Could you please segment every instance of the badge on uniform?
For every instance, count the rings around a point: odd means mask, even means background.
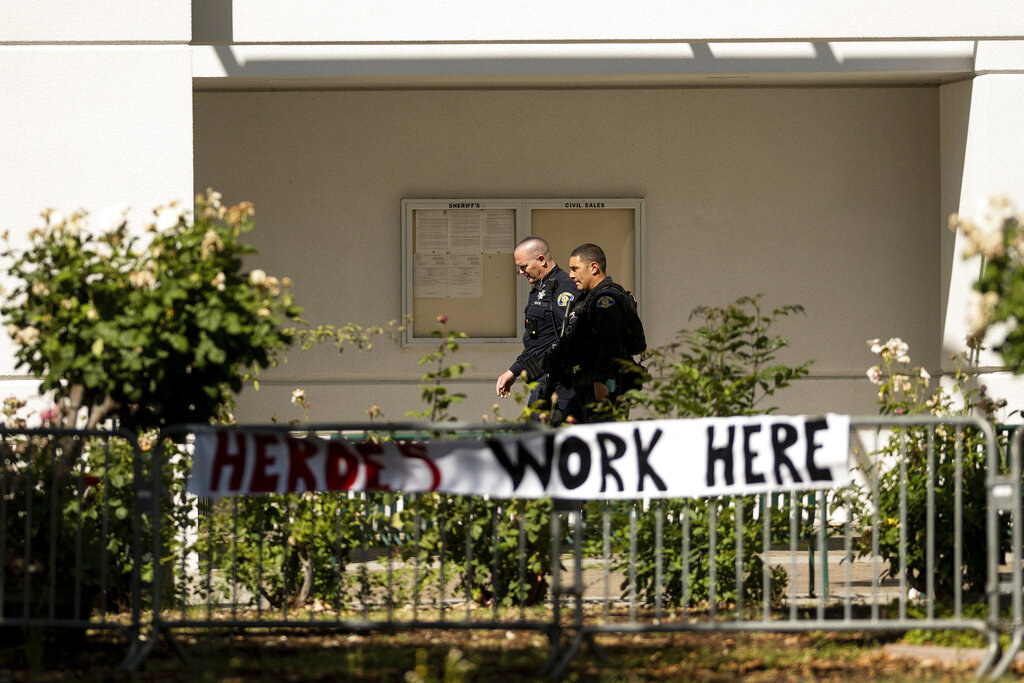
[[[602,308],[602,309],[611,307],[615,302],[613,297],[606,295],[600,297],[595,304],[598,308]]]
[[[557,301],[557,305],[561,307],[566,307],[570,301],[572,301],[574,297],[572,293],[568,292],[562,292],[558,297]]]

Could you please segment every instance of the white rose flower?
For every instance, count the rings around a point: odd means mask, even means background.
[[[222,270],[214,277],[211,283],[218,291],[224,291],[225,287],[226,277]]]
[[[930,375],[924,367],[921,367],[919,373],[921,379],[926,380],[930,380],[931,376]]]
[[[126,215],[129,209],[128,205],[122,202],[104,208],[93,220],[93,228],[101,233],[107,233],[115,231],[123,225],[126,221]]]
[[[160,208],[157,212],[157,220],[155,226],[157,231],[163,231],[168,230],[178,225],[182,214],[174,207],[168,206]]]
[[[56,230],[62,228],[66,220],[66,219],[63,213],[54,209],[52,209],[45,212],[44,214],[47,220],[47,226],[52,229]]]
[[[895,358],[898,362],[905,363],[909,363],[910,359],[908,354],[909,346],[898,337],[889,338],[885,346],[885,351],[889,357]]]
[[[205,234],[201,244],[201,255],[205,258],[210,255],[223,249],[223,244],[222,240],[217,232],[213,230],[208,230]]]
[[[83,214],[79,212],[73,215],[69,221],[67,221],[64,227],[65,232],[70,235],[76,235],[81,232],[82,226]]]
[[[304,390],[300,388],[297,388],[292,392],[291,401],[293,404],[297,404],[301,403],[305,401],[306,395]]]
[[[998,303],[998,295],[994,292],[988,292],[984,294],[977,292],[972,292],[968,303],[967,320],[968,327],[972,335],[977,335],[984,329],[988,322],[990,315]]]
[[[267,278],[266,272],[260,269],[256,269],[250,272],[250,282],[254,285],[259,286],[263,285]]]
[[[1015,217],[1016,213],[1015,207],[1008,197],[1002,196],[991,197],[987,207],[978,223],[979,229],[986,234],[997,233],[1001,234],[1005,221]]]
[[[869,379],[873,384],[880,385],[882,382],[882,374],[880,368],[876,365],[868,369],[866,374]]]
[[[281,283],[276,277],[268,276],[265,282],[265,286],[271,296],[276,297],[281,293]]]
[[[990,260],[1002,257],[1004,254],[1004,237],[1001,229],[984,234],[979,241],[978,246],[978,250],[985,258]]]
[[[132,287],[139,289],[148,288],[146,289],[151,289],[155,288],[156,282],[155,278],[152,272],[148,270],[141,271],[131,271],[129,274],[129,280]]]
[[[910,391],[911,387],[909,377],[905,375],[899,374],[895,374],[892,378],[894,385],[895,386],[905,392]]]
[[[34,344],[38,341],[40,334],[37,328],[31,326],[20,329],[15,336],[15,342],[21,345],[30,346]]]

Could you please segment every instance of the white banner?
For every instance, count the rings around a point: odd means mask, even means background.
[[[519,433],[490,439],[464,439],[421,442],[353,443],[339,439],[295,438],[280,430],[210,428],[197,431],[189,492],[208,497],[270,493],[377,490],[411,492],[443,491],[448,493],[506,498],[621,499],[699,497],[842,487],[849,483],[849,417],[831,414],[823,417],[795,416],[764,416],[623,422],[571,426],[556,430]]]

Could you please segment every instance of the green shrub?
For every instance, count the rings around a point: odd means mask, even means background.
[[[760,414],[773,412],[774,408],[762,403],[808,371],[811,361],[793,367],[776,362],[776,355],[789,341],[771,331],[778,320],[804,311],[800,306],[784,306],[767,314],[761,311],[760,297],[743,297],[724,308],[699,307],[690,315],[701,322],[694,330],[682,329],[672,343],[652,350],[647,361],[649,387],[628,393],[629,403],[656,418],[685,418]],[[720,601],[737,601],[736,570],[737,502],[743,505],[742,573],[745,600],[760,600],[763,595],[763,560],[756,550],[762,547],[762,524],[753,517],[759,498],[747,497],[728,502],[717,499],[654,501],[651,508],[663,510],[663,543],[664,599],[672,603],[694,605],[707,601],[712,594]],[[652,603],[655,599],[657,515],[648,513],[636,519],[637,555],[631,559],[625,534],[616,534],[613,549],[619,569],[630,570],[628,563],[634,562],[641,597]],[[771,535],[773,542],[788,532],[788,506],[773,513]],[[715,551],[716,581],[713,592],[709,586],[710,530],[714,526],[717,539]],[[779,596],[787,583],[783,569],[772,567],[770,596]],[[689,558],[682,557],[681,523],[685,509],[689,520]],[[613,506],[616,529],[627,529],[629,506]],[[588,504],[588,520],[598,519],[600,504]],[[591,538],[589,553],[600,552]],[[690,569],[684,586],[684,562]]]

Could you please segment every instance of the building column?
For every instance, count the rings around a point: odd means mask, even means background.
[[[940,94],[941,198],[940,228],[942,249],[941,278],[943,294],[941,359],[943,371],[952,371],[956,366],[955,355],[966,350],[967,311],[973,284],[978,276],[981,264],[978,257],[962,259],[963,236],[948,230],[948,217],[955,212],[966,217],[981,217],[991,197],[1006,196],[1024,210],[1024,134],[1019,125],[1019,103],[1024,100],[1024,73],[982,70],[983,64],[991,64],[983,50],[979,49],[977,68],[981,74],[969,81],[942,86]],[[979,382],[988,385],[990,396],[1009,399],[1011,408],[1024,404],[1024,383],[1003,371],[1000,355],[986,350],[978,357]],[[1015,61],[1018,66],[1024,63],[1018,57]]]
[[[59,0],[42,9],[14,13],[12,21],[0,28],[0,173],[0,232],[8,231],[12,247],[24,246],[29,229],[42,226],[41,211],[51,207],[68,214],[81,208],[93,213],[120,201],[130,205],[132,224],[146,220],[154,207],[175,199],[191,205],[193,190],[192,74],[190,48],[190,3],[186,0],[168,0],[155,9],[153,3],[69,2]],[[37,385],[14,367],[12,341],[0,333],[0,395],[32,396]]]

